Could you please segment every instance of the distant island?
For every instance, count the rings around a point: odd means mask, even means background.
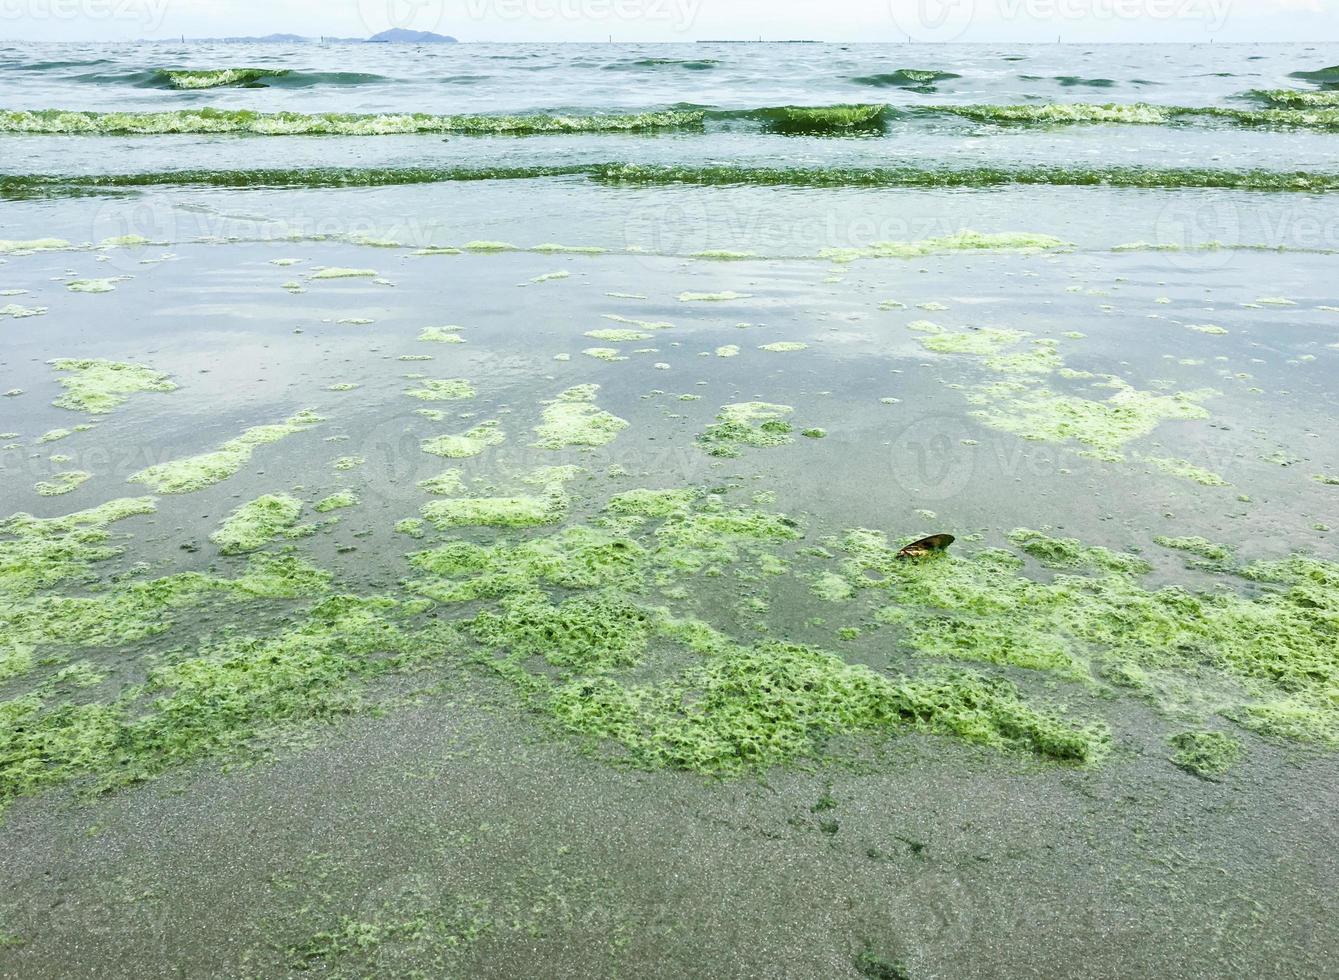
[[[374,35],[366,40],[370,43],[457,43],[457,39],[452,36],[443,35],[428,31],[417,31],[399,28],[393,28]]]
[[[183,43],[344,43],[356,44],[367,43],[445,44],[458,43],[457,38],[428,31],[417,31],[398,28],[393,28],[367,38],[335,37],[326,36],[316,37],[285,33],[276,33],[263,36],[238,36],[203,38],[180,38]]]

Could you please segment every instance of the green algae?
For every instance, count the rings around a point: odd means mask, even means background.
[[[434,495],[449,496],[460,492],[465,488],[459,470],[452,469],[445,471],[437,476],[420,481],[416,485],[418,489]]]
[[[290,73],[288,69],[242,68],[228,68],[224,69],[195,70],[177,69],[158,69],[156,76],[167,82],[172,88],[191,90],[230,86],[250,86],[269,78],[282,78]]]
[[[1200,536],[1173,537],[1157,536],[1153,541],[1160,546],[1192,554],[1204,559],[1217,562],[1226,561],[1232,558],[1234,549],[1212,542]]]
[[[36,439],[36,444],[47,444],[67,438],[74,434],[74,430],[61,427],[50,430],[44,433]]]
[[[632,515],[649,518],[663,518],[685,513],[690,509],[692,504],[701,497],[702,491],[697,487],[665,489],[637,489],[616,494],[609,499],[606,509],[617,515]]]
[[[111,277],[107,278],[73,279],[66,283],[67,289],[73,292],[84,293],[104,293],[114,291],[117,283],[131,277]]]
[[[1183,459],[1140,456],[1142,461],[1162,471],[1183,479],[1186,479],[1204,486],[1217,487],[1224,487],[1232,485],[1218,474]]]
[[[724,345],[716,348],[715,352],[715,356],[724,358],[737,356],[740,352],[740,347],[737,345]]]
[[[308,279],[319,280],[349,278],[375,278],[378,274],[376,270],[363,268],[335,267],[323,267],[309,274]]]
[[[772,352],[790,352],[808,349],[808,345],[801,342],[781,341],[758,346],[760,350]]]
[[[460,434],[439,436],[425,441],[420,446],[424,452],[447,458],[470,458],[478,455],[491,447],[503,444],[507,439],[497,419],[483,422]]]
[[[629,424],[626,420],[598,408],[594,403],[600,385],[585,384],[562,391],[555,399],[546,403],[542,413],[542,421],[534,430],[537,438],[534,447],[554,450],[572,447],[600,447],[612,442]]]
[[[1049,235],[1022,232],[980,233],[967,228],[951,235],[910,241],[880,241],[864,247],[822,249],[818,257],[842,263],[864,259],[899,258],[911,258],[959,252],[986,251],[1029,253],[1049,251],[1070,247],[1071,243]],[[880,307],[886,309],[901,308],[904,304],[888,301]]]
[[[1186,324],[1186,329],[1209,335],[1227,335],[1229,331],[1221,327],[1210,324]]]
[[[602,314],[602,318],[618,323],[626,324],[642,330],[653,331],[671,329],[673,324],[661,321],[649,321],[626,317],[618,314]]]
[[[653,334],[637,330],[609,328],[611,329],[597,329],[585,332],[584,336],[599,340],[610,342],[637,342],[652,339]]]
[[[332,461],[331,465],[335,470],[344,471],[352,470],[360,466],[365,465],[366,459],[360,456],[345,456],[339,457]]]
[[[567,506],[566,496],[560,493],[551,493],[544,496],[528,495],[476,498],[454,498],[430,502],[422,507],[421,512],[424,519],[441,530],[459,527],[485,527],[518,528],[557,523],[565,517]]]
[[[326,513],[355,506],[360,503],[360,499],[354,492],[345,490],[325,497],[313,506],[313,510],[319,513]]]
[[[41,496],[58,496],[74,491],[92,476],[84,471],[66,471],[55,474],[50,481],[41,481],[34,485],[34,491]]]
[[[268,112],[210,107],[146,112],[100,112],[53,109],[43,110],[0,110],[0,132],[19,134],[116,135],[203,134],[244,134],[254,136],[295,136],[314,135],[369,136],[413,134],[512,135],[651,131],[700,128],[703,116],[702,112],[669,110],[619,114],[565,115],[437,115],[422,113],[381,113],[377,114]]]
[[[1135,555],[1111,551],[1103,547],[1085,546],[1075,538],[1056,538],[1031,529],[1016,529],[1009,534],[1009,540],[1022,551],[1050,568],[1088,568],[1127,574],[1145,574],[1151,570],[1151,564]]]
[[[0,521],[0,592],[7,598],[21,598],[60,584],[86,582],[94,564],[119,556],[124,549],[110,543],[112,535],[108,526],[131,517],[152,514],[157,508],[153,497],[114,499],[96,507],[55,518],[36,518],[23,512]]]
[[[405,394],[424,401],[444,401],[470,399],[476,396],[475,388],[465,379],[424,379],[421,383],[420,387],[406,390]]]
[[[987,425],[1029,440],[1059,443],[1077,442],[1096,458],[1114,461],[1122,460],[1125,444],[1152,433],[1164,421],[1206,420],[1210,414],[1199,404],[1216,393],[1206,390],[1161,395],[1136,389],[1119,379],[1113,378],[1106,383],[1117,392],[1103,401],[1056,393],[1046,388],[1017,383],[1005,383],[986,387],[968,397],[975,404],[989,406],[970,413]]]
[[[267,637],[238,637],[203,643],[194,652],[150,669],[144,682],[127,688],[114,701],[87,703],[57,701],[32,692],[0,703],[0,757],[7,763],[0,771],[0,806],[51,787],[77,781],[98,792],[143,781],[200,758],[245,752],[262,734],[271,740],[302,725],[331,719],[362,709],[361,689],[370,678],[432,655],[425,651],[448,647],[452,637],[446,627],[406,625],[406,617],[419,611],[391,600],[333,596],[318,602],[300,624]]]
[[[582,353],[590,357],[608,362],[615,362],[627,360],[627,357],[621,355],[619,350],[614,348],[594,347],[582,349]]]
[[[224,555],[236,555],[258,550],[293,529],[299,519],[303,506],[301,501],[289,495],[264,495],[240,506],[230,514],[210,537]]]
[[[765,130],[774,133],[796,135],[835,135],[853,133],[881,132],[885,127],[885,106],[876,104],[817,106],[787,106],[752,111],[751,115],[761,119]]]
[[[142,365],[95,359],[57,359],[49,362],[56,371],[64,373],[59,382],[67,391],[53,403],[58,407],[95,414],[104,414],[124,403],[131,394],[142,392],[172,392],[178,387],[167,375]]]
[[[679,302],[723,302],[751,298],[751,295],[729,291],[714,292],[713,293],[684,291],[678,297]]]
[[[570,277],[570,272],[563,270],[542,274],[531,278],[529,282],[533,284],[541,284],[547,282],[564,279]]]
[[[48,308],[44,307],[27,307],[13,303],[0,306],[0,317],[7,316],[17,319],[43,315],[48,312]]]
[[[1169,741],[1175,751],[1169,759],[1175,765],[1203,779],[1216,780],[1225,775],[1242,756],[1244,751],[1240,741],[1229,734],[1210,731],[1185,731],[1172,736]]]
[[[742,447],[770,448],[792,442],[792,426],[784,419],[794,411],[790,406],[761,402],[748,402],[723,405],[715,422],[697,437],[698,445],[711,455],[727,458],[740,456]]]
[[[160,493],[175,494],[196,492],[235,475],[250,459],[255,449],[303,431],[325,420],[309,411],[303,411],[282,422],[252,427],[212,452],[149,467],[130,476],[129,482],[143,483]]]
[[[961,332],[927,331],[927,335],[920,338],[921,345],[928,350],[940,353],[982,356],[996,355],[1022,340],[1026,335],[1023,331],[989,328]]]
[[[464,339],[458,332],[461,327],[439,327],[434,326],[425,328],[419,335],[417,339],[423,342],[458,344],[466,343]]]

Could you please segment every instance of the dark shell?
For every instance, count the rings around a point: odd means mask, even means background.
[[[956,539],[953,535],[944,533],[932,535],[906,545],[896,554],[899,559],[914,559],[945,551]]]

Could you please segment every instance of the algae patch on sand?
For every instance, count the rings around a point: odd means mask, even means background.
[[[124,403],[131,394],[142,392],[172,392],[178,387],[167,375],[142,365],[96,359],[56,359],[49,362],[54,369],[63,374],[58,381],[67,391],[53,403],[58,407],[95,414],[104,414]]]
[[[255,449],[260,446],[276,442],[288,436],[305,430],[325,420],[311,411],[304,411],[282,422],[252,427],[212,452],[152,466],[138,472],[129,477],[130,482],[142,483],[161,493],[175,494],[199,491],[234,475],[249,461]]]

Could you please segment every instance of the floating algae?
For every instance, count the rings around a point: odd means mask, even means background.
[[[334,469],[342,471],[346,471],[354,469],[360,466],[365,465],[366,459],[360,456],[345,456],[334,459],[331,464]]]
[[[104,293],[114,291],[116,283],[131,278],[127,276],[120,276],[116,277],[91,279],[78,279],[70,280],[66,285],[70,291],[84,293]]]
[[[1183,459],[1140,456],[1142,461],[1164,472],[1205,486],[1216,487],[1224,487],[1232,485],[1218,474]]]
[[[506,435],[500,428],[500,422],[490,419],[458,435],[445,435],[424,441],[420,446],[424,452],[447,458],[470,458],[480,454],[486,449],[506,442]]]
[[[808,345],[802,342],[782,341],[758,346],[760,350],[772,352],[790,352],[808,349]]]
[[[746,402],[722,406],[715,422],[697,437],[698,444],[713,456],[729,458],[740,456],[742,446],[767,448],[792,443],[792,426],[783,419],[794,411],[790,406],[761,402]]]
[[[417,339],[423,342],[458,344],[466,343],[464,339],[457,331],[462,328],[453,326],[447,327],[438,327],[434,326],[425,328],[419,335]]]
[[[289,495],[265,495],[240,506],[230,514],[210,537],[224,555],[236,555],[258,550],[277,538],[291,532],[299,519],[303,505],[301,501]]]
[[[454,498],[430,502],[421,509],[422,517],[439,529],[476,526],[521,528],[556,523],[562,520],[566,513],[567,503],[565,495],[559,492],[543,496],[531,495],[478,498]]]
[[[764,129],[773,133],[815,135],[872,132],[881,132],[885,127],[885,105],[836,105],[815,107],[799,106],[788,106],[753,111],[752,115],[762,118]]]
[[[882,241],[863,247],[823,249],[819,253],[819,257],[845,263],[863,259],[890,258],[910,258],[958,252],[985,251],[1016,252],[1027,253],[1049,251],[1069,247],[1071,243],[1053,236],[1026,232],[980,233],[966,228],[952,235],[909,241]],[[880,308],[887,309],[901,308],[903,304],[889,301]]]
[[[72,492],[85,482],[91,478],[91,474],[83,471],[66,471],[55,474],[50,481],[41,481],[34,485],[34,491],[42,496],[57,496]]]
[[[1229,331],[1219,326],[1210,324],[1185,324],[1187,329],[1208,335],[1227,335]]]
[[[658,330],[671,329],[673,324],[666,322],[649,321],[626,317],[618,314],[602,314],[603,318],[615,322],[626,324],[644,330],[654,331]]]
[[[1154,542],[1160,546],[1189,553],[1210,561],[1220,562],[1229,560],[1233,555],[1233,550],[1229,547],[1212,542],[1200,536],[1176,537],[1159,536],[1154,538]]]
[[[541,284],[547,282],[569,278],[570,274],[566,269],[554,272],[542,274],[531,278],[529,282],[533,284]]]
[[[17,319],[38,316],[48,313],[48,307],[26,307],[16,304],[7,304],[0,307],[0,317],[8,316]]]
[[[724,358],[737,356],[740,352],[740,347],[737,345],[724,345],[716,348],[715,355]]]
[[[1216,394],[1207,390],[1161,395],[1136,389],[1119,379],[1112,378],[1107,384],[1117,390],[1110,398],[1100,401],[1056,393],[1046,388],[1011,382],[988,386],[969,396],[969,401],[986,407],[970,413],[985,424],[1029,440],[1059,443],[1076,442],[1085,447],[1084,454],[1108,461],[1124,459],[1122,450],[1127,443],[1151,433],[1164,421],[1208,419],[1210,414],[1198,403]]]
[[[420,481],[416,485],[418,489],[434,495],[449,496],[459,493],[465,488],[459,470],[452,469],[445,471],[437,476]]]
[[[335,267],[322,267],[308,275],[307,279],[318,280],[349,278],[372,278],[378,275],[377,270],[361,268]]]
[[[104,112],[61,110],[0,110],[0,132],[34,134],[107,135],[204,134],[242,134],[264,136],[313,135],[368,136],[426,133],[447,133],[467,135],[628,132],[701,127],[703,115],[700,111],[654,111],[638,113],[579,115],[436,115],[421,113],[380,114],[271,112],[265,113],[237,109],[205,108],[150,112]]]
[[[678,296],[679,302],[721,302],[751,298],[752,295],[728,291],[709,293],[685,291]]]
[[[103,414],[124,403],[130,394],[141,392],[171,392],[178,388],[167,375],[142,365],[95,359],[57,359],[49,362],[54,369],[65,374],[58,380],[67,392],[53,403],[58,407],[96,414]]]
[[[325,420],[309,411],[303,411],[283,422],[253,427],[211,452],[149,467],[130,476],[128,481],[142,483],[161,493],[175,494],[199,491],[234,475],[248,462],[257,447],[276,442],[285,437],[303,431]]]
[[[280,78],[289,75],[289,69],[239,68],[205,70],[161,69],[156,72],[156,76],[167,82],[172,88],[192,90],[229,86],[245,86],[250,87],[268,78]]]
[[[564,390],[552,401],[546,403],[542,415],[542,422],[534,430],[537,437],[534,447],[556,450],[571,447],[599,447],[608,444],[629,424],[626,420],[598,408],[593,402],[600,385],[586,384]]]
[[[615,348],[591,347],[582,350],[582,353],[590,357],[608,362],[615,362],[627,360],[626,356],[621,355],[619,350]]]
[[[348,508],[358,505],[360,501],[357,495],[351,491],[344,490],[325,497],[313,506],[313,510],[319,513],[327,513],[335,510]]]
[[[653,334],[637,330],[609,328],[611,329],[597,329],[585,332],[584,336],[608,342],[637,342],[651,339]]]
[[[444,401],[470,399],[476,396],[476,391],[468,381],[463,379],[449,379],[437,380],[425,379],[418,388],[406,390],[405,394],[424,401]]]
[[[962,332],[947,332],[938,327],[933,331],[926,330],[924,326],[929,321],[915,321],[927,335],[920,338],[922,346],[937,353],[960,354],[980,356],[996,355],[1005,349],[1017,343],[1027,336],[1024,332],[1016,330],[985,328]]]

